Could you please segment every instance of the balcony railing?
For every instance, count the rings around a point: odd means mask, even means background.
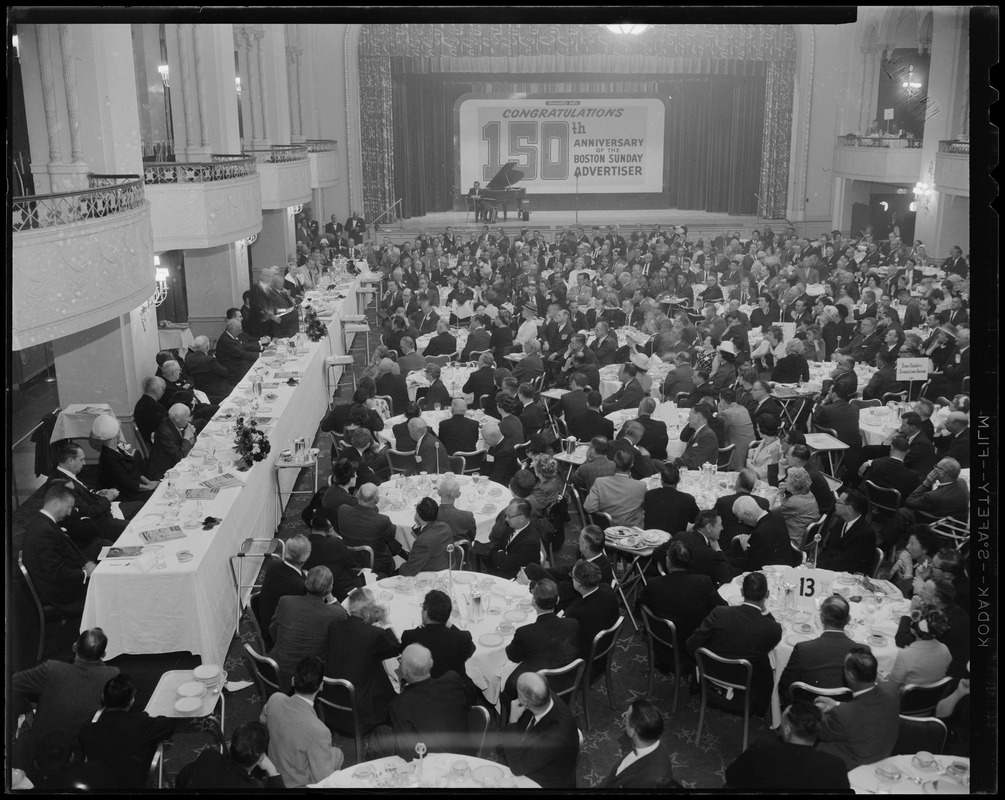
[[[253,156],[258,163],[264,164],[287,163],[308,160],[308,147],[301,145],[276,145],[269,148],[249,148],[244,150],[244,154]]]
[[[338,148],[338,144],[337,140],[308,140],[306,143],[307,150],[312,153],[327,152],[337,152]]]
[[[908,138],[877,136],[859,136],[852,134],[839,137],[839,143],[845,146],[867,148],[900,149],[917,149],[922,147],[922,138]]]
[[[12,232],[65,225],[120,213],[141,207],[144,201],[143,180],[139,175],[106,175],[88,174],[89,189],[54,194],[14,198],[12,205]]]
[[[942,153],[959,154],[969,155],[969,141],[949,140],[939,140],[938,152]]]
[[[248,177],[255,174],[257,170],[255,158],[251,155],[237,154],[214,154],[211,162],[148,163],[144,165],[144,181],[149,184],[176,184],[199,183]]]

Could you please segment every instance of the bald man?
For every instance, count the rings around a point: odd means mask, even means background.
[[[217,339],[215,355],[216,360],[226,368],[230,382],[235,385],[243,378],[252,365],[257,360],[261,350],[260,344],[252,339],[242,338],[243,324],[239,315],[227,320],[225,332]]]
[[[162,421],[155,432],[153,445],[146,474],[153,480],[160,480],[166,471],[172,468],[191,451],[196,439],[196,431],[191,422],[191,412],[187,405],[176,403],[169,409],[167,418]]]
[[[501,747],[506,761],[514,775],[526,776],[545,789],[574,789],[576,785],[576,767],[579,749],[579,732],[568,706],[551,692],[547,679],[538,673],[524,673],[517,681],[517,699],[510,707],[510,724],[503,733]]]
[[[429,752],[474,754],[478,746],[469,733],[467,715],[470,707],[461,676],[451,670],[436,678],[431,677],[434,664],[430,650],[420,644],[410,644],[404,648],[401,658],[401,670],[404,683],[402,691],[388,706],[394,748],[384,748],[407,760],[415,759],[415,743],[424,742]]]
[[[472,512],[456,508],[456,501],[461,495],[461,487],[457,480],[450,478],[445,478],[440,481],[438,488],[439,502],[437,517],[437,521],[446,523],[450,528],[455,539],[463,537],[472,543],[476,534],[476,521]]]
[[[397,539],[395,526],[387,516],[379,513],[378,506],[378,487],[371,483],[366,483],[356,492],[357,505],[345,504],[338,509],[338,529],[347,546],[368,546],[374,549],[374,571],[383,577],[396,573],[393,556],[407,558],[408,554]]]
[[[476,420],[466,417],[467,411],[466,401],[462,399],[454,399],[451,404],[451,416],[440,422],[438,429],[438,437],[449,455],[453,455],[458,452],[473,452],[476,448],[479,432],[479,425]]]
[[[227,368],[214,357],[209,354],[210,342],[207,336],[198,336],[194,341],[185,358],[185,364],[186,370],[191,377],[195,388],[204,392],[208,397],[211,403],[218,404],[231,393],[238,380],[233,380]]]
[[[415,475],[424,472],[431,474],[438,474],[450,471],[449,455],[440,440],[429,431],[427,423],[421,416],[408,421],[408,430],[410,438],[416,443],[414,457],[414,463],[407,472],[408,475]]]
[[[749,494],[735,499],[732,510],[738,521],[752,530],[751,534],[741,533],[734,538],[734,553],[738,545],[741,554],[730,556],[735,566],[745,572],[758,570],[767,565],[784,565],[797,566],[801,561],[801,555],[792,545],[788,535],[785,521],[779,512],[764,510]]]

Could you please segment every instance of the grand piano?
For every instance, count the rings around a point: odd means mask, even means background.
[[[501,207],[504,221],[508,218],[508,206],[512,202],[518,214],[525,220],[529,218],[529,212],[524,212],[523,205],[526,195],[526,188],[514,186],[523,178],[523,172],[515,168],[519,162],[514,160],[508,162],[481,191],[481,200],[486,209],[490,223],[495,223]]]

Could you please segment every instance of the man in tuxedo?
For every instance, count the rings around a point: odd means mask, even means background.
[[[599,391],[590,391],[586,393],[586,410],[582,413],[565,418],[570,435],[575,436],[578,441],[590,441],[596,436],[602,436],[609,440],[614,440],[614,423],[606,418],[601,410],[603,400]]]
[[[483,435],[487,450],[485,458],[479,471],[481,475],[496,483],[507,485],[519,468],[513,444],[503,436],[497,425],[490,426],[486,425]]]
[[[871,575],[875,564],[877,543],[875,534],[866,516],[868,512],[868,503],[862,493],[852,489],[840,497],[835,508],[841,524],[835,524],[828,537],[826,543],[817,560],[818,567],[822,569]]]
[[[467,417],[467,405],[464,399],[454,399],[451,404],[451,416],[439,422],[438,435],[439,439],[448,454],[452,455],[458,452],[473,452],[476,448],[480,430],[478,422],[474,419]]]
[[[429,342],[423,352],[423,356],[451,355],[457,351],[457,340],[449,331],[449,324],[447,320],[441,319],[437,321],[435,326],[436,334]]]
[[[189,407],[177,402],[169,409],[168,416],[157,429],[147,471],[152,480],[160,480],[166,471],[172,468],[190,452],[195,442],[196,434],[194,426],[190,423],[191,413]]]
[[[83,450],[74,440],[65,440],[56,448],[57,466],[48,483],[61,482],[69,485],[74,495],[74,507],[71,514],[63,520],[63,526],[70,538],[80,547],[86,547],[94,537],[103,537],[114,542],[127,525],[126,519],[117,519],[112,512],[112,503],[120,495],[117,489],[106,489],[95,491],[86,486],[79,478],[85,462]],[[124,517],[127,511],[131,518],[142,506],[141,502],[119,505]]]
[[[687,442],[683,454],[674,460],[673,465],[690,469],[700,469],[705,463],[716,464],[718,459],[718,451],[719,445],[717,437],[710,426],[713,411],[704,403],[700,403],[689,409],[688,426],[693,432]]]
[[[673,778],[671,753],[660,740],[664,729],[664,720],[659,708],[651,701],[645,698],[637,698],[630,704],[629,708],[622,716],[624,731],[633,746],[631,752],[625,755],[611,771],[601,785],[602,789],[667,790],[681,788],[679,783]]]
[[[384,576],[390,575],[396,572],[392,556],[407,558],[408,554],[397,539],[395,526],[387,516],[379,513],[378,508],[379,491],[376,485],[368,483],[360,487],[356,495],[357,505],[343,505],[339,510],[339,531],[348,546],[370,546],[374,551],[374,571]]]
[[[557,584],[549,578],[538,580],[532,590],[533,603],[537,616],[534,622],[517,628],[511,641],[505,648],[507,659],[519,665],[507,679],[503,695],[506,700],[516,696],[517,680],[523,673],[562,667],[577,658],[579,654],[579,642],[580,622],[576,619],[556,617],[555,612],[559,594]]]
[[[734,557],[734,565],[743,572],[761,569],[764,565],[782,565],[797,566],[801,561],[801,555],[792,545],[788,535],[785,521],[780,512],[766,511],[749,495],[737,499],[733,506],[733,513],[740,522],[751,529],[751,533],[741,533],[735,537],[734,553],[738,544],[741,552]]]
[[[148,447],[152,444],[152,435],[167,416],[168,410],[159,402],[165,391],[166,385],[163,379],[155,376],[150,376],[142,383],[143,393],[135,405],[133,419],[138,432]]]
[[[713,609],[686,642],[686,651],[693,659],[698,649],[704,647],[721,657],[734,659],[741,658],[749,660],[753,666],[750,702],[755,714],[762,715],[768,711],[773,685],[773,672],[768,655],[781,640],[782,628],[770,613],[765,613],[764,603],[768,592],[767,580],[761,572],[751,572],[743,578],[742,591],[743,603],[739,606],[721,606]]]
[[[202,391],[208,396],[211,403],[218,404],[232,392],[236,382],[232,380],[228,369],[215,358],[209,354],[210,344],[208,337],[204,336],[197,336],[194,341],[185,358],[185,364],[187,372],[191,376],[196,389]]]
[[[656,401],[651,397],[644,397],[639,405],[638,416],[634,421],[642,425],[645,431],[642,438],[639,442],[639,446],[647,451],[653,459],[660,461],[665,460],[667,456],[668,434],[666,425],[663,421],[653,420],[652,415],[656,409]],[[623,428],[627,427],[627,422]]]
[[[494,394],[496,390],[494,381],[495,369],[495,361],[491,353],[483,353],[478,359],[478,368],[470,374],[462,389],[464,393],[473,395],[474,408],[478,408],[481,397]]]
[[[819,615],[823,631],[818,638],[797,643],[792,652],[778,684],[779,690],[783,697],[787,696],[790,685],[797,681],[821,688],[843,688],[844,658],[853,648],[861,647],[844,632],[850,620],[850,607],[847,599],[839,595],[831,595],[823,600],[820,606]]]
[[[818,734],[818,752],[836,755],[844,761],[846,769],[851,770],[862,764],[873,764],[890,756],[898,737],[899,727],[900,696],[897,685],[889,682],[877,683],[878,667],[876,657],[864,648],[855,647],[844,658],[844,684],[854,693],[854,701],[840,703],[832,698],[819,697],[814,704],[823,711],[824,718]]]
[[[573,588],[579,596],[566,606],[564,612],[566,619],[576,620],[579,624],[578,647],[579,656],[585,660],[589,658],[594,639],[599,632],[613,626],[619,618],[619,608],[617,595],[608,582],[604,583],[601,569],[597,564],[584,560],[579,560],[574,564],[571,574]],[[594,675],[601,673],[606,662],[606,657],[601,664],[599,658],[594,664]],[[587,676],[583,679],[589,679],[594,676]]]
[[[675,624],[678,645],[685,664],[689,661],[683,650],[683,646],[712,609],[726,604],[716,589],[716,584],[711,577],[694,569],[692,549],[685,541],[683,535],[677,537],[671,542],[666,555],[667,575],[650,578],[641,595],[641,603],[646,606],[658,617],[669,620]],[[656,664],[672,672],[673,653],[662,645],[656,644]],[[715,512],[701,512],[706,515]]]
[[[257,361],[262,349],[261,345],[253,339],[242,339],[243,330],[242,322],[239,316],[228,318],[225,330],[217,340],[215,355],[216,361],[226,369],[229,382],[234,385],[242,380],[252,365]]]
[[[679,491],[677,487],[680,480],[680,470],[675,464],[665,463],[660,466],[661,478],[661,486],[647,491],[643,500],[644,520],[643,526],[647,529],[658,529],[674,534],[684,531],[694,522],[699,512],[695,497],[685,492]]]
[[[574,789],[576,785],[576,768],[579,750],[579,733],[574,719],[566,704],[551,693],[546,677],[528,671],[521,675],[517,683],[517,700],[511,705],[508,725],[502,738],[502,752],[507,763],[514,775],[526,776],[544,789]]]
[[[345,235],[351,240],[354,245],[359,245],[363,240],[363,236],[367,230],[366,224],[363,218],[354,210],[346,221],[344,228]]]
[[[497,521],[489,536],[490,546],[486,559],[488,570],[491,574],[507,579],[513,579],[521,568],[533,563],[540,563],[541,542],[548,540],[553,531],[552,525],[545,520],[532,518],[533,512],[530,503],[523,499],[513,499],[502,513],[502,520]]]

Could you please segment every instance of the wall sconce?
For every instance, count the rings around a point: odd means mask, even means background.
[[[298,204],[289,208],[293,215],[301,213],[303,209],[303,204]]]
[[[253,234],[246,238],[244,242],[246,246],[250,246],[254,244],[257,239],[258,234]]]
[[[163,64],[158,66],[158,72],[161,78],[163,86],[169,87],[169,65]]]
[[[608,24],[604,26],[614,34],[640,35],[651,26],[645,24]]]
[[[922,88],[922,84],[914,79],[913,72],[913,65],[910,65],[908,71],[906,80],[902,82],[902,88],[904,88],[909,96],[912,95]]]
[[[916,210],[919,206],[927,210],[930,199],[933,193],[933,189],[926,183],[922,182],[917,182],[912,191],[915,197],[915,203],[911,204],[915,207],[910,210]]]
[[[147,304],[156,307],[161,306],[166,299],[168,291],[169,269],[160,266],[160,260],[159,256],[154,256],[155,276],[155,291]]]

